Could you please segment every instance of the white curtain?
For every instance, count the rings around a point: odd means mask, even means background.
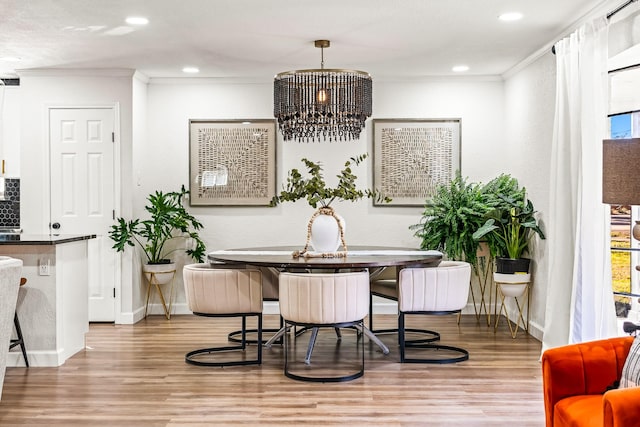
[[[607,51],[608,25],[606,17],[584,25],[575,32],[555,45],[557,68],[556,108],[552,152],[549,216],[547,229],[549,269],[543,349],[616,335],[616,321],[611,283],[610,248],[608,205],[602,204],[602,140],[606,138],[608,97],[607,84]]]

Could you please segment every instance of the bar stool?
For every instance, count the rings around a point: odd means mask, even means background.
[[[9,349],[10,350],[16,346],[20,346],[25,363],[26,367],[29,367],[29,364],[23,337],[19,321],[17,314],[17,309],[14,314],[14,325],[16,332],[17,339],[11,339]],[[20,286],[22,286],[28,281],[23,276],[20,280]]]

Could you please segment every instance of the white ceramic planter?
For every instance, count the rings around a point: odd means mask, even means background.
[[[499,284],[501,293],[506,297],[519,297],[523,295],[527,287],[527,284],[507,284],[503,283]]]
[[[142,269],[147,281],[151,282],[153,275],[153,283],[160,284],[160,285],[169,283],[174,277],[176,269],[176,263],[171,263],[169,264],[144,264]]]
[[[500,288],[501,293],[506,297],[518,297],[524,294],[530,281],[530,274],[512,274],[494,273],[494,281]]]

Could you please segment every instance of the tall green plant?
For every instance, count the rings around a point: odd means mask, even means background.
[[[486,221],[474,234],[474,238],[478,240],[483,239],[489,243],[492,255],[514,259],[522,258],[523,254],[527,253],[531,239],[536,234],[542,239],[546,238],[535,217],[536,212],[531,201],[526,198],[526,188],[520,187],[517,180],[507,175],[501,175],[486,185],[484,190],[493,208],[487,215]]]
[[[447,185],[440,185],[432,199],[425,207],[420,223],[412,225],[410,229],[415,230],[414,235],[421,239],[421,248],[439,250],[445,253],[451,260],[464,260],[477,267],[477,252],[479,245],[479,241],[473,237],[473,233],[485,223],[487,213],[492,209],[480,185],[468,182],[458,172],[455,178]]]
[[[145,220],[135,219],[127,221],[123,218],[117,218],[117,224],[112,226],[108,236],[116,243],[112,247],[121,253],[126,247],[138,245],[143,251],[149,264],[160,264],[169,262],[168,255],[182,248],[172,248],[169,243],[177,239],[193,239],[194,246],[184,251],[196,262],[203,262],[206,248],[198,233],[202,226],[200,222],[186,210],[182,202],[183,198],[190,192],[183,186],[179,192],[171,192],[165,193],[157,191],[147,197],[148,203],[145,209],[152,218]]]

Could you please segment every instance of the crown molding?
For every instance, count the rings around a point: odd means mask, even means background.
[[[136,70],[132,69],[119,69],[97,68],[78,69],[74,68],[40,68],[38,69],[28,69],[16,70],[16,74],[20,77],[85,77],[133,77]]]
[[[601,17],[605,17],[609,10],[619,5],[620,0],[603,0],[602,2],[585,12],[577,19],[563,30],[557,34],[544,45],[526,58],[502,74],[502,78],[506,81],[542,57],[547,54],[551,54],[551,48],[560,40],[570,34],[586,22]]]

